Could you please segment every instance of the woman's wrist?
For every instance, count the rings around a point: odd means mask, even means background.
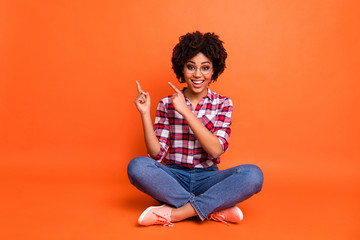
[[[194,114],[193,113],[187,106],[180,112],[179,113],[186,119],[190,114]]]
[[[150,111],[145,111],[147,112],[140,112],[141,118],[143,119],[149,117],[150,117]]]

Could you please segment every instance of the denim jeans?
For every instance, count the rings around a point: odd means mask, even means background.
[[[190,202],[197,213],[201,220],[205,220],[208,215],[216,211],[225,209],[233,206],[247,199],[256,193],[260,192],[263,182],[263,173],[256,165],[242,165],[225,170],[220,170],[215,166],[209,168],[191,169],[177,165],[170,165],[166,166],[150,158],[144,157],[136,157],[128,164],[128,176],[131,183],[141,191],[149,195],[155,199],[176,208],[180,207]]]

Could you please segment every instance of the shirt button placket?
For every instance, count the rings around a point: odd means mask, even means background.
[[[194,154],[195,138],[192,134],[189,139],[189,154],[192,155]]]
[[[194,151],[195,142],[194,139],[195,141],[195,136],[194,136],[192,131],[191,130],[189,126],[189,133],[190,133],[188,141],[188,154],[189,162],[191,162],[191,164],[194,164],[194,155],[193,157]]]

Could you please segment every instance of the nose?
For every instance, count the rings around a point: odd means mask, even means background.
[[[196,68],[194,74],[193,75],[197,77],[201,77],[202,74],[200,68]]]

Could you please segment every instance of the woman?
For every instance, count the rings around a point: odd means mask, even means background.
[[[179,43],[173,48],[172,67],[180,83],[185,83],[186,87],[179,90],[169,82],[170,87],[174,89],[174,94],[163,98],[158,105],[154,126],[150,114],[150,95],[142,90],[138,81],[137,86],[139,94],[135,100],[135,104],[141,116],[143,127],[145,142],[149,157],[136,157],[128,164],[128,175],[131,183],[140,190],[165,204],[159,206],[149,207],[139,216],[138,224],[145,226],[160,224],[172,227],[174,222],[178,222],[197,215],[202,221],[206,219],[218,221],[235,223],[241,221],[243,217],[241,210],[235,205],[250,197],[261,190],[263,181],[262,171],[254,165],[243,165],[220,171],[217,166],[220,162],[220,155],[228,149],[228,141],[230,134],[231,117],[233,108],[231,99],[213,92],[207,87],[210,83],[216,81],[219,75],[224,71],[227,54],[219,37],[213,33],[207,33],[203,34],[197,31],[180,37]]]

